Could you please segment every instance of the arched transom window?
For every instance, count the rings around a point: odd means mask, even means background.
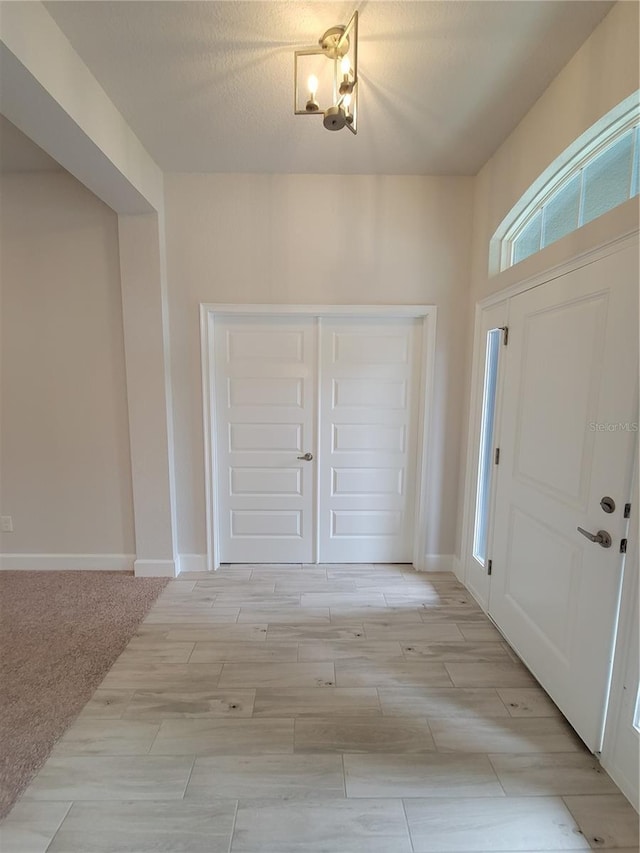
[[[603,130],[597,125],[581,139],[586,141],[576,153],[562,155],[545,174],[553,173],[532,199],[525,204],[521,199],[497,231],[492,240],[500,243],[500,270],[507,269],[635,196],[639,194],[640,150],[640,113],[637,94],[631,106],[615,119]]]

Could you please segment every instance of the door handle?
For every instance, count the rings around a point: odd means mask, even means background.
[[[603,530],[599,530],[597,534],[593,534],[586,530],[580,527],[577,527],[578,532],[580,533],[592,542],[600,545],[604,548],[610,548],[612,543],[611,537],[607,531]]]
[[[298,456],[297,459],[307,461],[311,461],[313,460],[313,456],[309,451],[302,456]]]

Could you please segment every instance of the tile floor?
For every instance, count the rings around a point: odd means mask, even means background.
[[[466,591],[448,574],[416,574],[409,566],[226,566],[214,575],[188,575],[171,582],[85,709],[63,738],[2,829],[2,853],[307,853],[498,853],[614,849],[619,853],[638,852],[638,817]]]

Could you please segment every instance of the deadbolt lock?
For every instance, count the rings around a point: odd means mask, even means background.
[[[610,514],[614,512],[616,505],[614,499],[608,496],[604,496],[599,503],[601,507],[604,512]]]

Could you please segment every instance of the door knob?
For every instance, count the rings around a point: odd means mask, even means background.
[[[600,545],[604,548],[610,548],[612,543],[611,537],[607,531],[603,530],[599,530],[597,534],[593,534],[586,530],[578,526],[577,530],[592,542]]]
[[[313,459],[313,455],[309,452],[308,452],[301,456],[296,457],[300,460],[308,461],[312,461]]]

